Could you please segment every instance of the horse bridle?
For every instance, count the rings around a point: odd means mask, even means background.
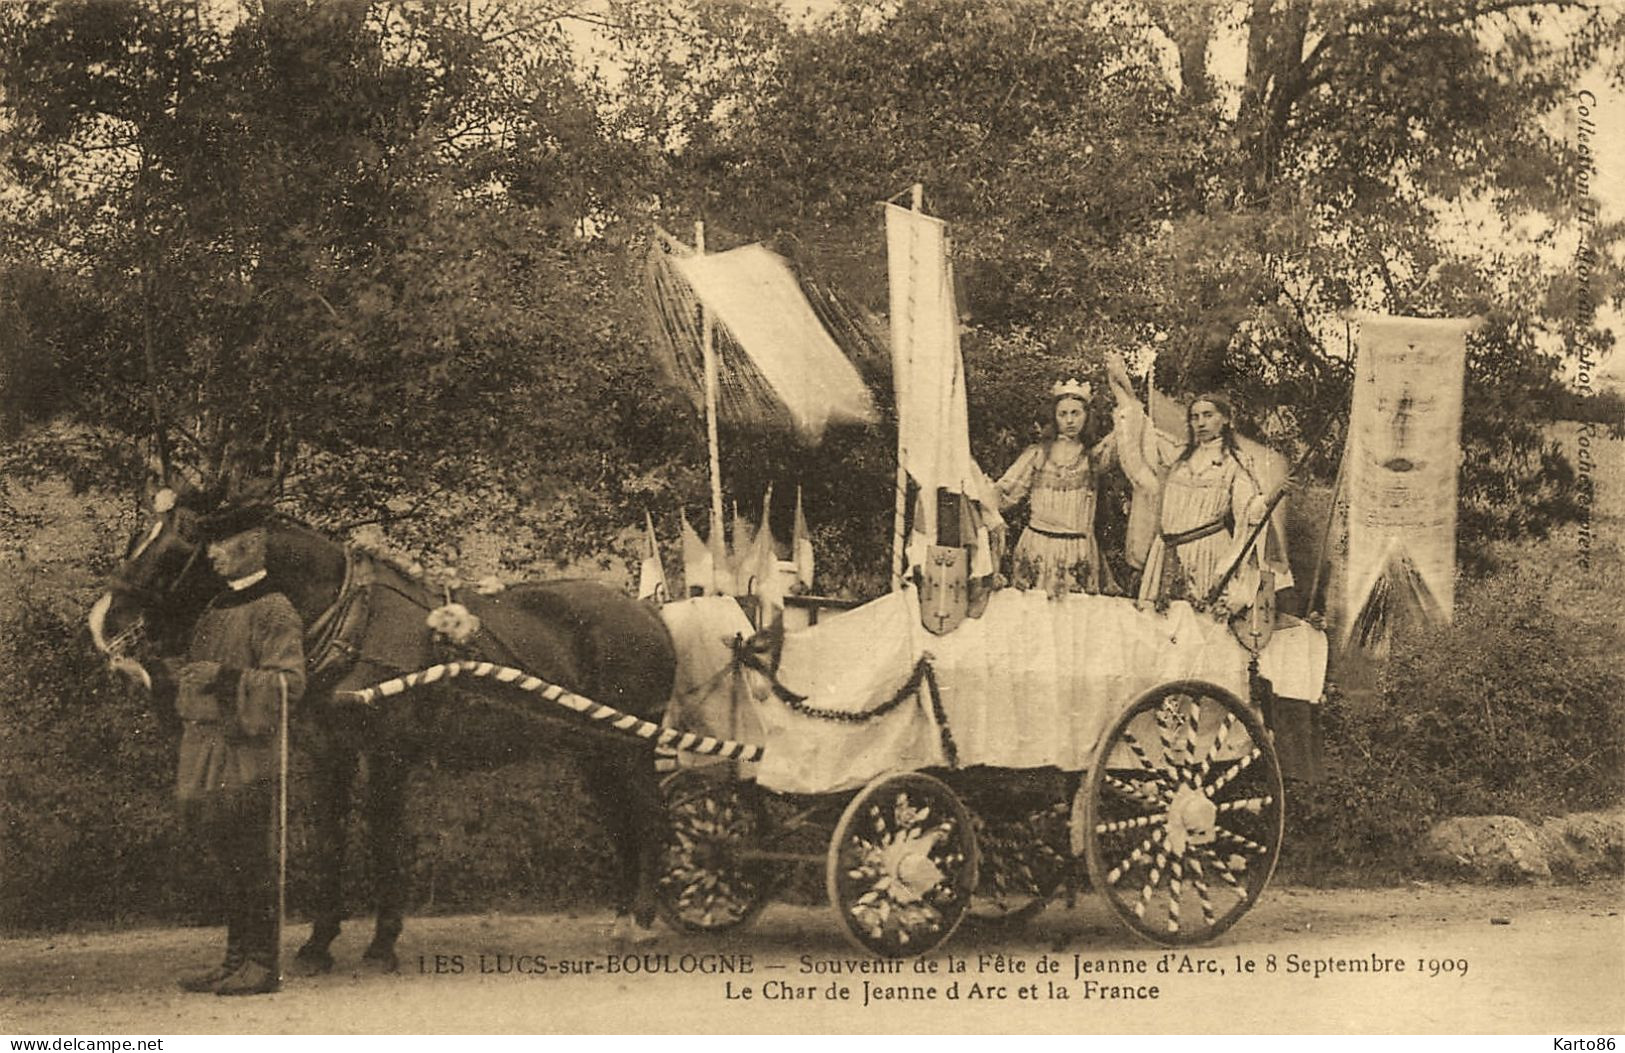
[[[143,607],[161,606],[171,599],[191,572],[206,547],[202,542],[188,539],[183,528],[183,517],[193,515],[178,508],[164,513],[160,522],[162,529],[143,545],[135,546],[112,576],[110,587],[117,591],[133,595]],[[167,584],[139,583],[131,580],[127,572],[130,561],[157,544],[185,549],[184,561]]]

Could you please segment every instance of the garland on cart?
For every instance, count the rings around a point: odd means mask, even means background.
[[[888,700],[867,710],[855,711],[829,709],[810,705],[807,696],[794,692],[777,679],[775,664],[763,658],[772,653],[776,642],[765,632],[748,639],[736,635],[733,644],[735,666],[749,669],[768,679],[773,694],[795,713],[814,719],[847,724],[865,723],[888,714],[919,693],[922,684],[928,685],[933,715],[937,723],[944,758],[949,767],[958,767],[957,746],[952,736],[929,655],[922,656],[904,685]]]

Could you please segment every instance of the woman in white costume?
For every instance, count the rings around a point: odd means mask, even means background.
[[[1193,399],[1187,413],[1187,434],[1182,448],[1166,440],[1146,419],[1131,388],[1120,359],[1110,355],[1107,366],[1119,407],[1119,451],[1126,474],[1135,485],[1135,500],[1159,503],[1156,532],[1150,534],[1143,556],[1144,571],[1139,588],[1140,599],[1161,605],[1178,598],[1202,603],[1239,555],[1269,507],[1269,497],[1284,475],[1280,457],[1266,447],[1238,437],[1233,428],[1234,407],[1225,395],[1209,393]],[[1251,604],[1257,589],[1266,544],[1279,543],[1280,532],[1266,529],[1248,551],[1220,598],[1234,611]],[[1277,572],[1277,588],[1292,584],[1283,554],[1267,564]],[[1129,552],[1130,563],[1138,563],[1138,552]]]
[[[1094,532],[1098,474],[1117,463],[1115,431],[1090,448],[1081,439],[1088,420],[1089,385],[1074,378],[1053,385],[1050,395],[1050,418],[1041,441],[1029,446],[996,484],[1002,511],[1027,500],[1030,506],[1030,522],[1017,542],[1013,555],[1012,579],[1017,586],[1037,588],[1047,592],[1079,591],[1087,593],[1116,592],[1115,582],[1100,553]]]

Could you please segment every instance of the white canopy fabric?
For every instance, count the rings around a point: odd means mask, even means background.
[[[915,531],[933,544],[937,533],[935,492],[940,488],[965,495],[980,504],[986,526],[1000,524],[993,487],[970,452],[965,376],[959,344],[959,326],[946,224],[927,214],[888,204],[886,208],[894,384],[899,422],[899,452],[902,465],[928,498],[920,502],[921,516]]]
[[[882,772],[947,766],[939,720],[945,719],[962,767],[1089,769],[1104,733],[1133,698],[1158,684],[1185,679],[1206,680],[1246,699],[1249,695],[1249,656],[1226,626],[1178,601],[1162,614],[1120,597],[1001,589],[991,595],[985,614],[940,637],[924,631],[917,593],[910,587],[786,634],[777,680],[806,700],[794,708],[766,689],[765,681],[752,672],[741,673],[756,704],[746,708],[765,748],[757,778],[762,786],[783,793],[822,793],[859,787]],[[1324,690],[1328,650],[1324,634],[1302,622],[1278,629],[1258,663],[1280,697],[1315,702]],[[708,622],[688,634],[709,648],[706,687],[693,693],[679,718],[685,728],[726,735],[725,704],[743,701],[729,682],[730,659],[719,623]],[[922,659],[930,662],[935,677],[891,709]],[[1126,755],[1116,762],[1133,768],[1137,762]],[[673,625],[672,606],[661,611]]]
[[[853,365],[840,350],[808,303],[796,278],[784,258],[755,243],[721,253],[675,257],[670,262],[714,319],[724,327],[783,403],[795,427],[811,441],[818,442],[829,424],[844,422],[867,423],[877,419],[874,401]]]

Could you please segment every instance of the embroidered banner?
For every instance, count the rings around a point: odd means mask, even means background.
[[[1344,642],[1356,630],[1364,642],[1382,634],[1396,602],[1411,604],[1428,618],[1449,621],[1453,607],[1457,489],[1466,336],[1478,323],[1472,319],[1433,320],[1370,315],[1358,317],[1360,335],[1347,452],[1348,547],[1341,629]]]

